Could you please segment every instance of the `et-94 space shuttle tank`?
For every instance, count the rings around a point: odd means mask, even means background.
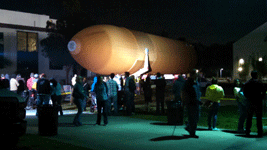
[[[162,74],[176,74],[187,73],[195,67],[197,60],[197,56],[193,46],[183,41],[178,41],[154,35],[127,29],[122,27],[118,27],[110,25],[97,25],[86,28],[79,32],[72,38],[68,44],[68,48],[73,58],[83,67],[95,73],[103,75],[108,75],[111,73],[122,74],[127,71],[131,74],[137,73],[142,74],[142,72],[149,72],[152,74],[159,72]]]

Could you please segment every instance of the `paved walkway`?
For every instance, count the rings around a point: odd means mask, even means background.
[[[184,130],[184,126],[178,126],[176,127],[159,122],[120,116],[108,116],[109,125],[105,126],[96,126],[92,125],[96,122],[96,114],[83,114],[82,117],[83,126],[79,127],[74,127],[72,124],[74,117],[73,113],[77,113],[74,111],[64,111],[65,116],[59,116],[59,120],[58,135],[49,137],[46,138],[67,143],[74,145],[97,150],[162,150],[166,149],[170,150],[174,149],[191,150],[215,150],[237,150],[259,150],[267,149],[267,137],[259,138],[254,137],[250,138],[243,137],[231,131],[209,131],[204,128],[199,128],[196,133],[199,137],[198,139],[185,137],[183,134],[189,134]],[[27,115],[26,119],[28,122],[27,134],[38,134],[38,119],[34,116]]]

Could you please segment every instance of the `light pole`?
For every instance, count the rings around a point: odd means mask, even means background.
[[[221,68],[220,71],[220,78],[222,78],[222,74],[223,68]]]

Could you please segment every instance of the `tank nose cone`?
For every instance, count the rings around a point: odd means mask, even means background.
[[[73,40],[69,42],[68,45],[68,49],[71,53],[72,52],[76,49],[77,45],[75,41],[74,42]]]

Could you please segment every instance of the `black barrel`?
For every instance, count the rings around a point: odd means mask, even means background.
[[[167,116],[168,124],[171,125],[183,125],[183,110],[182,103],[179,101],[168,101],[166,102],[167,104]]]
[[[38,114],[39,112],[38,123],[39,134],[43,136],[50,136],[57,135],[58,129],[58,107],[51,105],[43,105],[38,108],[39,109]]]

